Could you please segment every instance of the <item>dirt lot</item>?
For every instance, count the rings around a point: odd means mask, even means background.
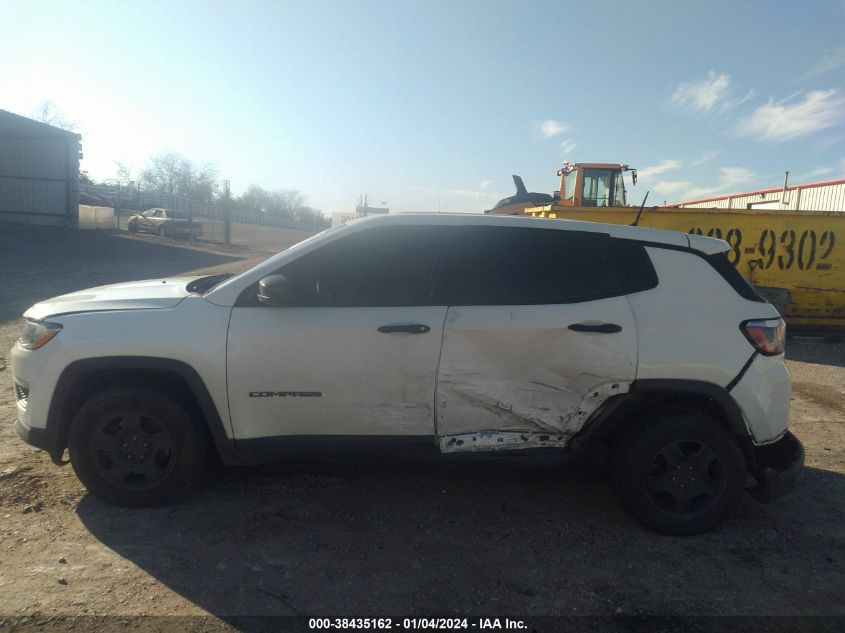
[[[212,614],[220,617],[253,614],[525,614],[845,614],[845,344],[803,339],[790,339],[788,356],[795,383],[791,426],[807,447],[807,471],[792,496],[764,506],[746,497],[735,515],[714,533],[692,538],[668,538],[646,532],[619,507],[606,483],[590,474],[554,463],[527,464],[522,460],[466,462],[371,460],[296,462],[250,469],[221,469],[181,504],[149,511],[112,508],[87,495],[69,467],[59,469],[16,437],[8,351],[18,336],[19,314],[34,301],[81,288],[119,281],[200,272],[239,270],[300,238],[303,234],[260,227],[253,233],[260,248],[171,245],[152,237],[0,227],[0,615],[155,614]]]

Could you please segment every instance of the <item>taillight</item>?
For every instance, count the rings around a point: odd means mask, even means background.
[[[756,320],[752,320],[744,322],[740,326],[743,333],[756,350],[764,355],[771,356],[784,353],[785,347],[785,338],[786,326],[784,320],[779,319]]]

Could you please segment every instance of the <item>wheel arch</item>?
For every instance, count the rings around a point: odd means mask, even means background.
[[[646,379],[634,381],[629,392],[610,398],[596,411],[572,440],[570,446],[574,454],[601,460],[607,453],[608,443],[626,423],[640,419],[650,411],[685,408],[704,412],[719,421],[723,428],[738,439],[747,459],[751,459],[751,437],[740,408],[725,388],[713,383],[703,381],[682,379]]]
[[[69,429],[73,417],[85,401],[98,392],[111,388],[131,386],[152,388],[178,400],[184,405],[193,418],[202,424],[221,457],[225,458],[235,452],[234,441],[227,435],[223,421],[202,378],[194,368],[185,362],[173,359],[153,357],[117,356],[78,360],[68,365],[59,377],[49,408],[47,420],[47,432],[53,439],[52,446],[48,451],[53,461],[59,464],[67,446]]]

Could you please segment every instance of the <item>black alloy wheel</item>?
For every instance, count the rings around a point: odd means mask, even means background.
[[[176,463],[178,448],[175,437],[167,423],[148,411],[128,408],[118,412],[110,419],[104,419],[90,436],[89,447],[93,464],[101,476],[116,487],[129,490],[142,490],[154,487],[169,475]]]
[[[748,473],[748,463],[737,438],[730,433],[719,419],[699,411],[689,410],[657,411],[637,422],[631,420],[615,439],[613,450],[613,481],[615,493],[625,508],[647,527],[661,533],[673,535],[691,535],[711,530],[729,515],[743,494]]]
[[[193,418],[180,400],[156,390],[138,387],[120,387],[106,390],[89,398],[81,407],[71,423],[68,439],[68,449],[72,465],[80,480],[92,494],[110,503],[126,506],[154,506],[170,502],[188,490],[201,475],[207,443],[205,430]]]
[[[651,501],[660,509],[674,516],[691,517],[712,507],[719,499],[727,483],[725,469],[719,456],[703,442],[694,440],[681,440],[671,442],[655,454],[648,466],[645,483],[645,487]]]

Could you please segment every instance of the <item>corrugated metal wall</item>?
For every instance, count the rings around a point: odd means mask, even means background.
[[[838,211],[845,212],[845,183],[839,183],[812,187],[798,188],[789,188],[781,204],[783,194],[782,190],[762,194],[758,193],[753,195],[739,195],[728,198],[690,203],[682,203],[676,206],[688,208],[727,208],[742,209],[753,208],[786,210],[827,211]]]
[[[789,208],[807,210],[834,211],[845,211],[845,183],[841,184],[799,189],[794,192],[788,192],[791,197],[794,193],[795,200],[789,200],[797,206]]]
[[[30,138],[0,138],[0,221],[73,226],[77,225],[78,211],[78,189],[79,143],[77,139],[62,137]]]

